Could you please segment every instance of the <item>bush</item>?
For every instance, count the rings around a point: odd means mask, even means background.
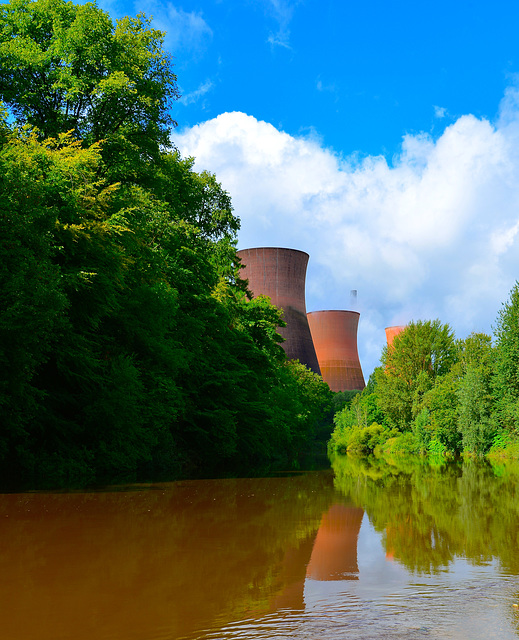
[[[416,436],[413,433],[407,432],[393,437],[392,437],[385,442],[384,446],[380,448],[380,451],[385,454],[396,455],[416,455],[421,453],[421,446]]]
[[[495,434],[489,452],[487,454],[490,460],[498,458],[513,459],[519,459],[519,441],[511,434],[505,430],[501,430]]]
[[[444,443],[443,443],[437,439],[434,439],[429,442],[427,449],[430,457],[435,458],[444,458],[448,451]]]
[[[396,429],[389,429],[382,425],[373,422],[370,426],[361,428],[353,428],[346,430],[334,431],[331,439],[329,443],[329,454],[334,452],[343,454],[347,452],[366,453],[370,453],[383,444],[397,433]]]

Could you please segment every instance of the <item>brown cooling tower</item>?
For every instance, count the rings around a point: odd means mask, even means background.
[[[385,328],[386,338],[388,347],[389,345],[390,347],[395,337],[399,334],[405,329],[405,325],[400,325],[402,326],[394,326]]]
[[[359,317],[359,312],[339,310],[317,311],[307,314],[311,332],[322,376],[332,391],[361,390],[365,387],[365,383],[357,350],[357,332]]]
[[[288,359],[297,359],[313,371],[320,374],[320,370],[306,314],[305,289],[306,271],[309,257],[307,253],[292,249],[267,247],[269,248],[254,248],[241,250],[236,253],[244,266],[240,277],[248,280],[250,289],[254,296],[263,295],[269,296],[274,305],[283,309],[286,326],[278,331],[286,340],[282,344]]]

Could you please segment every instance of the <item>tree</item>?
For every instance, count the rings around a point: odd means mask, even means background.
[[[99,147],[84,149],[67,135],[41,143],[33,133],[14,133],[9,135],[0,149],[1,178],[0,183],[0,224],[2,240],[0,347],[2,365],[0,379],[4,451],[12,463],[16,461],[15,451],[38,450],[43,440],[52,448],[58,440],[68,439],[78,422],[69,415],[68,435],[64,437],[63,415],[54,414],[50,407],[60,403],[54,389],[56,365],[69,381],[68,390],[79,377],[87,388],[95,379],[100,384],[98,359],[93,358],[90,345],[95,343],[100,351],[100,335],[95,335],[102,319],[117,307],[117,296],[125,269],[120,240],[127,231],[119,217],[112,215],[106,206],[113,190],[98,182],[95,175],[99,160]],[[72,407],[76,398],[72,392],[66,407]],[[52,426],[48,431],[41,428],[45,421]]]
[[[284,455],[292,458],[304,444],[308,444],[330,394],[327,384],[298,363],[287,363],[278,332],[282,312],[264,298],[252,299],[240,274],[235,240],[240,221],[233,213],[230,198],[212,174],[193,171],[193,161],[165,148],[169,123],[168,106],[177,93],[169,58],[162,52],[162,34],[152,29],[144,16],[119,20],[115,29],[108,15],[93,4],[78,5],[62,0],[15,0],[0,7],[0,93],[18,122],[12,128],[0,120],[0,286],[0,401],[4,430],[0,435],[0,471],[48,477],[53,483],[83,482],[141,470],[169,469],[172,475],[183,469],[228,467],[238,462],[261,464]]]
[[[42,148],[32,136],[25,141],[6,136],[5,121],[0,124],[3,139],[0,151],[0,411],[2,427],[0,438],[0,461],[7,455],[10,443],[25,438],[27,425],[36,416],[41,405],[42,395],[33,385],[33,379],[39,367],[48,359],[53,340],[63,327],[63,312],[68,304],[61,287],[60,273],[55,263],[57,249],[52,242],[56,219],[56,209],[53,205],[58,201],[60,188],[64,186],[56,177],[54,162],[50,158],[52,151]],[[54,187],[41,182],[42,171],[48,171],[55,178]],[[70,176],[77,175],[78,166],[71,164],[69,168]]]
[[[439,320],[411,322],[394,340],[391,346],[384,348],[381,360],[383,367],[377,371],[377,392],[380,407],[397,427],[403,430],[409,430],[413,419],[421,412],[423,395],[433,387],[436,379],[446,374],[457,359],[457,352],[453,333],[448,325],[442,325]]]
[[[519,429],[519,283],[516,282],[510,293],[509,299],[499,311],[494,332],[496,340],[495,349],[495,374],[493,379],[494,395],[496,402],[496,418],[500,427],[512,433],[518,433]]]
[[[263,297],[250,300],[239,276],[239,259],[224,259],[233,242],[232,212],[221,207],[230,201],[211,178],[211,198],[206,198],[207,176],[199,180],[183,167],[171,188],[192,193],[193,205],[185,215],[148,189],[135,185],[109,185],[97,176],[102,157],[98,144],[86,149],[68,134],[41,142],[35,133],[8,132],[0,150],[1,241],[0,386],[0,407],[4,428],[0,436],[0,455],[5,473],[44,474],[55,483],[81,482],[142,469],[168,468],[174,473],[187,466],[219,469],[238,464],[260,464],[294,454],[311,442],[316,424],[330,396],[329,387],[300,364],[288,364],[276,329],[283,325],[282,312]],[[219,232],[209,231],[213,206],[216,220],[228,219]],[[215,261],[214,253],[220,242],[225,249]],[[203,209],[205,230],[198,212]]]
[[[135,177],[144,167],[141,160],[157,158],[161,147],[169,143],[169,128],[175,124],[169,113],[172,101],[179,97],[170,57],[162,50],[163,33],[150,27],[150,20],[141,14],[134,18],[124,17],[114,25],[108,14],[92,3],[77,5],[65,0],[14,0],[0,6],[0,96],[20,125],[36,127],[44,139],[69,131],[86,146],[102,140],[104,167],[112,179]]]
[[[495,353],[490,336],[480,333],[473,333],[459,344],[460,352],[460,364],[462,368],[463,374],[460,378],[457,392],[459,405],[458,428],[462,436],[463,448],[466,452],[477,453],[486,453],[490,447],[496,428],[492,417],[494,409],[494,401],[492,393],[492,378],[494,369]]]
[[[455,363],[448,373],[436,379],[434,386],[423,396],[422,408],[413,421],[413,430],[422,449],[426,450],[432,441],[436,441],[440,443],[449,451],[453,453],[460,453],[462,446],[461,437],[458,426],[459,412],[459,388],[462,375],[462,368],[460,363]]]

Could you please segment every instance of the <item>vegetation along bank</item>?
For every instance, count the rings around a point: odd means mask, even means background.
[[[380,367],[374,371],[365,389],[359,394],[343,394],[344,407],[336,413],[329,451],[341,453],[347,451],[394,454],[430,454],[443,456],[480,455],[519,457],[519,284],[512,289],[509,300],[501,307],[496,323],[494,341],[487,334],[475,333],[463,340],[456,340],[451,328],[438,320],[411,322],[383,351]]]
[[[175,124],[170,114],[178,93],[171,57],[163,50],[163,36],[144,15],[114,21],[94,4],[77,5],[63,0],[14,0],[0,8],[0,168],[0,480],[15,485],[22,483],[66,486],[111,480],[128,473],[150,478],[162,474],[208,473],[293,459],[311,443],[324,410],[328,409],[331,393],[321,378],[296,362],[288,362],[279,343],[280,311],[263,298],[251,300],[236,257],[236,239],[240,224],[229,197],[212,174],[194,172],[192,158],[182,158],[168,138]]]

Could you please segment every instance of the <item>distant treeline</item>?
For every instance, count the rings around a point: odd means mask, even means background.
[[[515,284],[507,302],[502,306],[496,322],[493,342],[491,336],[476,332],[463,340],[456,340],[452,330],[438,320],[412,322],[383,351],[380,367],[375,370],[362,393],[343,397],[345,406],[334,417],[335,426],[329,446],[332,452],[347,451],[428,454],[444,456],[464,454],[519,457],[519,284]]]
[[[331,393],[322,379],[297,362],[287,362],[276,328],[283,325],[281,312],[264,298],[252,299],[242,279],[235,249],[240,220],[233,214],[230,199],[212,174],[194,172],[192,158],[182,158],[170,143],[171,107],[178,94],[170,57],[162,49],[163,34],[153,29],[143,15],[114,22],[94,4],[77,5],[63,0],[15,0],[0,6],[0,97],[5,108],[0,119],[0,472],[2,481],[64,485],[114,479],[119,474],[179,474],[256,466],[283,459],[293,460],[312,440],[319,421],[329,405]]]

